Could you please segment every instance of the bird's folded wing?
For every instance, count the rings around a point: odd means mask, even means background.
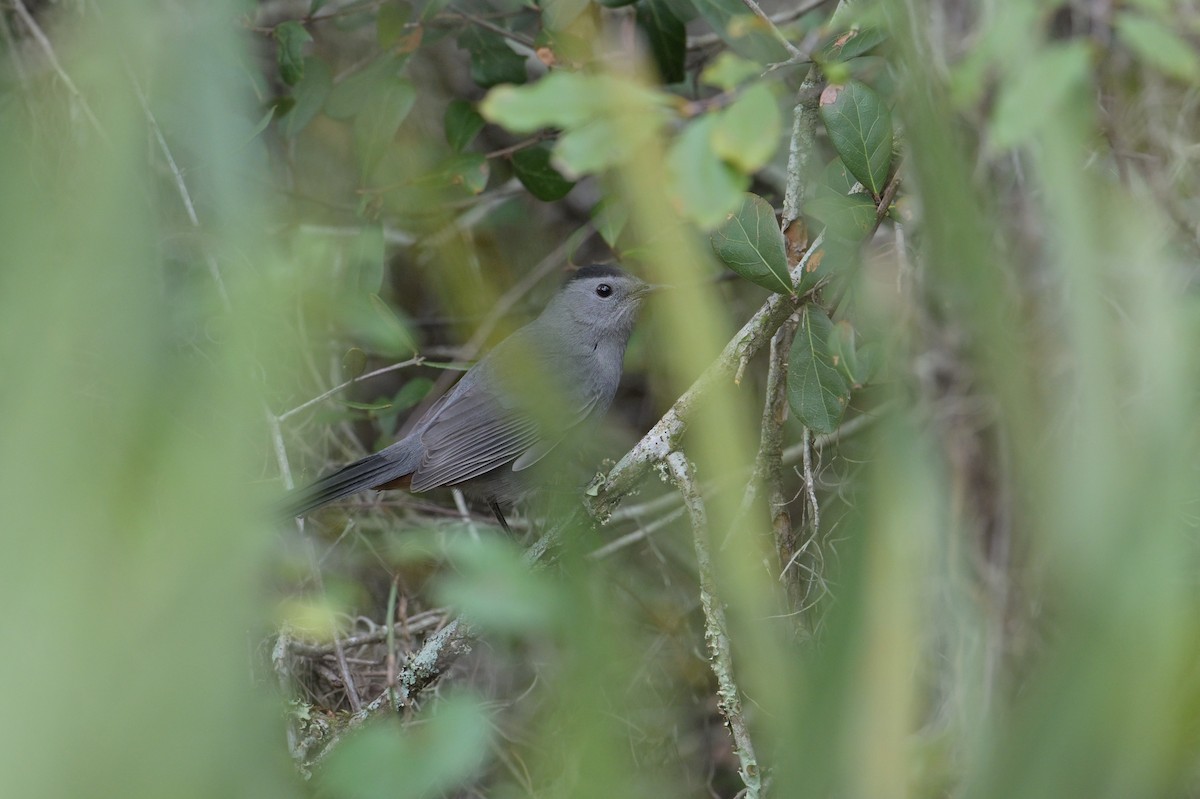
[[[412,480],[412,490],[419,491],[461,483],[516,461],[522,470],[547,455],[567,433],[591,414],[600,400],[599,394],[585,397],[570,407],[561,407],[563,402],[537,404],[528,392],[488,392],[468,390],[448,399],[421,434],[424,454]]]

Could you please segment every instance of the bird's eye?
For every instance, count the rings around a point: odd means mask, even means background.
[[[601,283],[596,287],[595,291],[598,296],[602,298],[608,298],[612,293],[612,287],[606,283]]]

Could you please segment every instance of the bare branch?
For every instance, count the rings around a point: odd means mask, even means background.
[[[804,200],[805,181],[808,171],[808,165],[815,151],[816,125],[818,114],[818,103],[823,80],[820,70],[814,64],[798,89],[793,114],[793,125],[789,145],[785,192],[782,213],[781,227],[785,232],[800,215]]]
[[[747,361],[767,343],[779,327],[806,298],[799,295],[772,294],[726,346],[715,360],[638,443],[605,476],[601,476],[588,488],[590,512],[597,518],[605,521],[623,498],[635,488],[641,478],[652,465],[665,459],[668,454],[676,449],[698,402],[717,385],[732,378],[741,364]],[[819,235],[790,273],[794,285],[799,285],[811,258],[820,248],[822,239]]]
[[[718,707],[727,720],[740,766],[739,773],[746,787],[744,794],[748,799],[758,799],[761,795],[761,775],[743,711],[740,692],[734,676],[731,645],[723,603],[718,596],[715,575],[708,543],[708,526],[705,506],[686,456],[678,450],[669,453],[665,460],[673,481],[681,493],[692,523],[700,586],[700,599],[705,618],[705,636],[711,655],[711,664],[718,683]]]
[[[809,0],[809,2],[801,3],[790,9],[771,16],[770,21],[777,26],[787,24],[831,1],[832,0]],[[718,33],[711,33],[688,37],[687,42],[687,49],[697,49],[720,43],[722,39]]]
[[[675,520],[682,514],[682,498],[677,492],[672,491],[637,505],[625,505],[615,510],[609,518],[608,524],[641,519],[663,513],[661,517],[606,544],[589,554],[591,558],[602,558],[647,538]],[[818,452],[860,432],[876,421],[886,409],[881,409],[877,414],[856,416],[831,433],[813,437],[811,441],[812,450]],[[781,457],[781,466],[793,466],[801,462],[804,445],[799,443],[783,450]],[[704,482],[700,488],[703,494],[724,488],[727,483],[732,483],[736,476],[727,475],[718,480]],[[794,560],[794,553],[787,561]]]
[[[309,400],[289,410],[279,414],[277,418],[281,422],[293,415],[302,411],[320,402],[354,384],[385,374],[409,367],[422,365],[426,359],[422,356],[417,356],[411,359],[374,370],[350,379],[316,397]]]
[[[743,4],[765,25],[771,34],[787,51],[793,59],[802,59],[807,57],[804,53],[785,37],[773,21],[762,9],[755,0],[742,0]]]

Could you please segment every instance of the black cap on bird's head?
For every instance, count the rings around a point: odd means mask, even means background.
[[[573,281],[592,278],[632,278],[633,276],[613,264],[593,264],[580,267],[567,274],[564,285]]]

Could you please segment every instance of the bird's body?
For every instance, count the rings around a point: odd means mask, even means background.
[[[476,364],[420,418],[405,437],[390,446],[345,467],[298,492],[288,511],[298,515],[368,488],[404,488],[418,492],[440,487],[459,487],[486,500],[503,523],[498,504],[515,501],[544,480],[545,458],[573,433],[608,410],[619,384],[624,354],[641,299],[652,287],[613,266],[591,266],[575,271],[539,317],[512,334]]]

